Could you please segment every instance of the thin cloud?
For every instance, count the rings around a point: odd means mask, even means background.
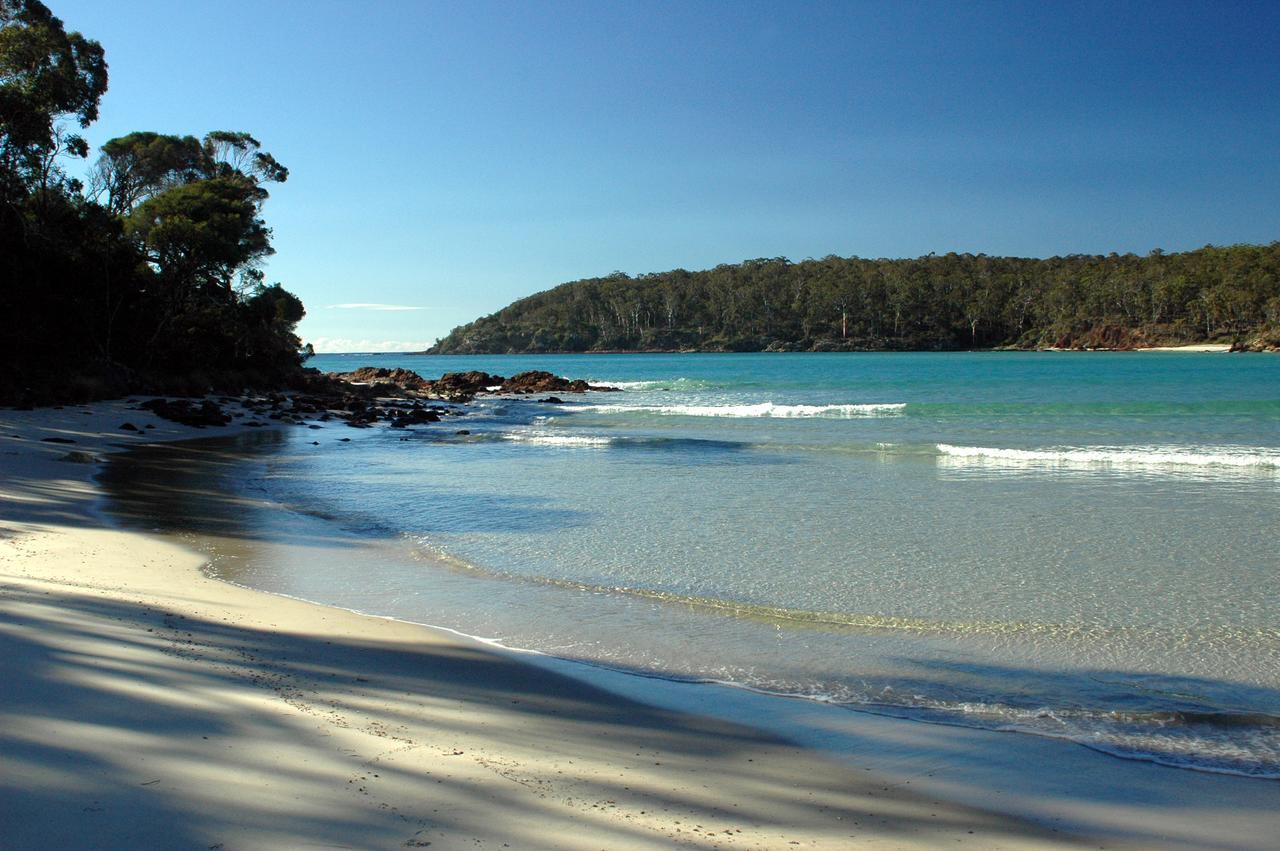
[[[375,303],[344,303],[327,306],[331,309],[361,310],[382,311],[413,311],[426,310],[430,308],[419,306],[410,306],[393,304]]]
[[[391,352],[421,352],[432,344],[425,341],[376,340],[330,337],[321,336],[310,340],[316,352],[321,354],[332,353],[368,353]]]

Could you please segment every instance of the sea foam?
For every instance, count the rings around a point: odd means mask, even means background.
[[[601,405],[573,406],[572,410],[606,413],[644,413],[696,417],[756,418],[764,417],[791,418],[824,417],[829,418],[848,418],[890,416],[901,414],[906,407],[905,403],[837,404],[827,405],[782,405],[770,401],[752,404],[722,405]]]
[[[576,435],[537,431],[528,432],[514,432],[503,434],[502,438],[508,441],[546,446],[577,447],[595,448],[608,446],[613,443],[613,439],[609,437],[593,435]]]
[[[1280,470],[1280,450],[1248,447],[1218,446],[1210,447],[1150,446],[1111,447],[1107,446],[1055,447],[1035,450],[951,445],[939,443],[936,450],[944,456],[984,463],[1014,465],[1037,465],[1052,464],[1074,466],[1164,466],[1252,468],[1262,470]]]

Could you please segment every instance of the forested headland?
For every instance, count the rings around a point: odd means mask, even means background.
[[[38,0],[0,0],[0,364],[0,402],[35,403],[60,399],[84,399],[144,391],[194,394],[282,386],[300,378],[302,358],[294,329],[304,312],[302,302],[277,284],[265,285],[259,263],[272,253],[271,232],[261,215],[269,185],[285,181],[289,173],[247,133],[221,131],[196,137],[139,131],[105,143],[83,180],[68,173],[67,163],[90,158],[89,146],[78,132],[95,121],[109,78],[103,46],[65,26]]]
[[[1128,348],[1213,341],[1232,342],[1243,348],[1274,348],[1280,344],[1280,241],[1265,245],[1211,246],[1183,253],[1076,255],[1038,259],[950,253],[911,259],[826,258],[792,263],[785,258],[757,259],[693,273],[682,269],[633,277],[621,273],[568,283],[517,301],[493,314],[457,328],[428,351],[435,353],[491,353],[625,351],[797,351],[950,350],[1001,347],[1028,348]]]

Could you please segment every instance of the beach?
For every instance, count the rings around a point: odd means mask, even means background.
[[[1102,846],[1267,847],[1278,829],[1276,782],[1184,771],[1107,757],[1069,743],[849,713],[840,716],[862,734],[866,750],[837,758],[792,739],[821,739],[822,717],[790,737],[708,707],[704,714],[635,676],[613,690],[558,667],[440,630],[250,590],[205,576],[205,556],[172,540],[121,528],[102,514],[95,477],[103,455],[125,445],[199,437],[240,428],[195,431],[114,402],[0,414],[0,655],[5,687],[0,697],[1,833],[6,847],[524,847],[528,848],[723,847],[1011,847]],[[651,692],[661,707],[634,700]],[[142,431],[120,431],[126,419]]]

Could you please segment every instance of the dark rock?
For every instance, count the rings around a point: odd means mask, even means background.
[[[383,388],[395,390],[409,390],[417,392],[429,392],[431,382],[429,382],[413,371],[400,368],[363,367],[349,373],[332,373],[329,377],[352,383],[375,385],[375,389]]]
[[[128,431],[135,432],[139,431],[138,427],[129,422],[125,422],[118,427],[120,430],[124,430]]]
[[[545,392],[568,392],[583,393],[589,390],[610,392],[619,390],[612,387],[592,385],[581,379],[570,380],[545,371],[528,371],[518,374],[504,382],[501,387],[501,393],[521,394]]]
[[[471,431],[466,429],[462,429],[455,432],[456,435],[470,435]]]
[[[466,401],[492,387],[502,386],[504,377],[479,371],[466,371],[468,372],[447,373],[431,383],[429,392],[434,395],[452,400]]]
[[[43,442],[62,444],[73,444],[77,442],[72,439],[60,437],[47,437],[40,440]]]
[[[554,396],[549,396],[545,398],[536,401],[541,403],[552,404],[563,404],[563,400],[558,397]]]
[[[323,428],[324,427],[317,424],[312,424],[307,427],[312,430],[318,430]]]
[[[196,403],[190,400],[179,400],[153,399],[139,404],[139,407],[151,411],[161,418],[194,427],[203,427],[208,425],[223,426],[230,422],[231,417],[223,412],[214,402],[207,400]]]
[[[339,438],[339,442],[350,442],[351,438],[344,438]]]

